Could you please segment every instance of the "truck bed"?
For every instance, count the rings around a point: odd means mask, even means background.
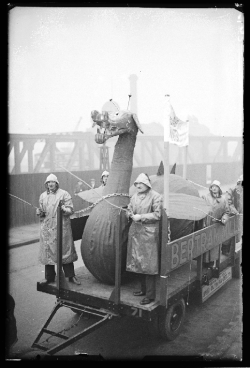
[[[84,265],[83,266],[75,269],[75,273],[81,284],[79,286],[68,282],[63,276],[60,290],[67,292],[73,291],[75,293],[98,298],[108,301],[115,286],[105,284],[97,280],[87,269]],[[143,297],[137,297],[133,295],[133,291],[140,290],[140,285],[138,277],[138,274],[134,274],[134,278],[128,282],[121,285],[120,298],[121,304],[147,310],[150,311],[154,309],[159,305],[160,283],[160,276],[157,277],[156,300],[148,305],[139,305]],[[170,298],[189,285],[196,281],[196,261],[191,261],[193,262],[184,265],[169,274],[168,281],[168,299]],[[47,285],[41,285],[38,281],[37,290],[47,293],[57,295],[57,287],[56,281]]]

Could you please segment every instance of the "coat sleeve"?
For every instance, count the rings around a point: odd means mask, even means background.
[[[162,208],[162,196],[158,194],[155,194],[152,199],[152,204],[151,209],[152,207],[152,212],[144,214],[141,214],[141,222],[144,223],[150,223],[155,222],[160,220]]]
[[[133,195],[130,199],[130,201],[128,205],[125,213],[127,218],[129,219],[131,215],[132,216],[133,214],[133,206],[134,208],[133,204],[133,200],[134,196]]]
[[[226,198],[229,209],[231,214],[237,214],[238,212],[236,208],[235,209],[234,200],[234,196],[233,189],[230,188],[226,193]]]
[[[74,213],[73,204],[72,198],[68,192],[66,190],[63,196],[63,199],[65,207],[69,209],[70,209],[70,213],[67,213],[67,215],[72,215]]]
[[[42,212],[43,210],[43,212],[40,216],[40,218],[45,217],[46,209],[44,205],[44,193],[42,193],[39,198],[39,207]]]
[[[230,216],[229,217],[230,213],[230,209],[227,201],[225,197],[224,198],[224,212],[221,218],[221,220],[225,220],[226,221],[228,220]]]

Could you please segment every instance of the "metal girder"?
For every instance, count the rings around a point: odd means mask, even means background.
[[[47,141],[44,148],[43,149],[43,150],[34,169],[34,170],[35,173],[39,172],[40,169],[45,159],[47,154],[49,151],[51,143],[50,141]]]

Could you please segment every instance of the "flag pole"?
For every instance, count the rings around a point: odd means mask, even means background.
[[[167,215],[169,215],[169,144],[170,124],[170,112],[171,114],[170,105],[170,96],[166,95],[167,110],[166,113],[166,121],[164,121],[164,207],[166,210]]]
[[[169,146],[170,124],[170,118],[171,110],[169,98],[169,95],[165,95],[163,111],[164,137],[164,150],[163,154],[164,172],[164,194],[163,203],[162,224],[161,247],[161,254],[160,277],[160,304],[163,309],[162,312],[164,313],[165,309],[167,306],[167,288],[168,282],[166,272],[166,266],[167,260],[166,253],[168,242],[168,233],[169,221],[168,217],[169,213]]]
[[[187,137],[187,143],[184,147],[183,154],[183,178],[186,179],[187,179],[187,161],[188,151],[189,137]],[[189,121],[188,119],[186,120],[187,126],[187,134],[189,134]]]
[[[184,149],[183,152],[183,178],[186,179],[187,179],[187,156],[188,146],[184,146],[183,149]]]

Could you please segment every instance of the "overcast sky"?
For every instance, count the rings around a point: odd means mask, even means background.
[[[138,117],[141,124],[161,122],[162,116],[161,99],[167,92],[171,97],[171,102],[177,116],[184,119],[187,114],[195,115],[200,123],[206,125],[214,135],[224,135],[241,136],[243,127],[243,36],[241,32],[240,12],[232,8],[218,9],[170,9],[145,8],[27,7],[16,7],[9,12],[9,133],[44,133],[73,131],[78,121],[82,118],[79,130],[84,131],[91,127],[90,113],[92,109],[101,110],[105,102],[111,98],[118,103],[121,109],[127,109],[129,89],[129,75],[134,74],[138,75],[137,92]]]

